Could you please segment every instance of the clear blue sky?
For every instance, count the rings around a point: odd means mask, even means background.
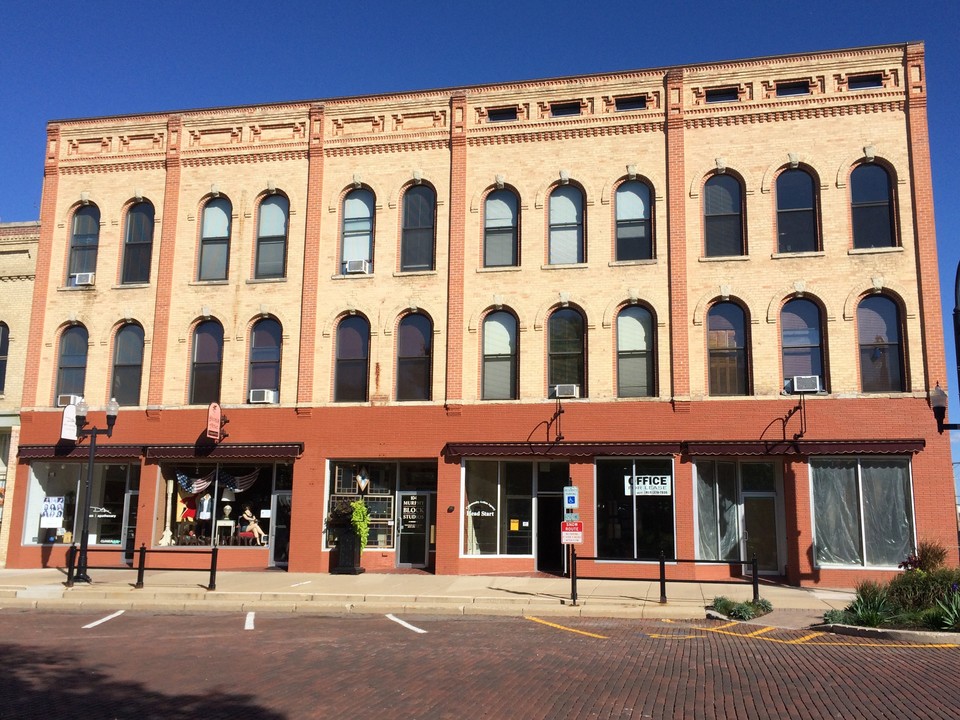
[[[0,221],[37,220],[41,189],[45,124],[55,119],[321,98],[570,75],[922,40],[926,43],[930,129],[947,353],[952,419],[960,422],[953,342],[954,277],[960,256],[960,145],[960,0],[859,0],[804,0],[796,3],[729,0],[723,3],[666,1],[655,3],[555,0],[548,2],[355,2],[149,1],[90,0],[82,3],[5,0],[0,5]],[[960,431],[954,442],[954,457],[960,459]]]

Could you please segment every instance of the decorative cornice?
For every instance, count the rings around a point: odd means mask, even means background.
[[[23,274],[19,275],[0,275],[0,282],[17,281],[35,281],[35,274]]]
[[[443,150],[449,148],[449,138],[429,140],[414,142],[399,142],[393,143],[380,141],[380,142],[361,145],[339,146],[324,145],[324,157],[343,157],[378,154],[392,152],[412,152],[432,150]]]
[[[229,155],[205,155],[192,157],[182,154],[180,162],[183,167],[199,167],[219,165],[228,165],[283,161],[307,160],[307,151],[305,148],[300,150],[293,150],[278,152],[233,154]]]
[[[745,111],[740,113],[706,117],[688,117],[693,111],[687,110],[684,126],[689,129],[736,125],[742,125],[793,120],[800,120],[884,112],[904,112],[905,103],[903,99],[853,105],[836,105],[825,107],[797,108],[786,110],[765,110],[758,112]]]
[[[559,130],[548,130],[521,132],[506,134],[501,132],[497,134],[477,134],[474,130],[468,140],[468,145],[473,146],[508,144],[528,142],[549,141],[620,135],[629,135],[648,132],[662,133],[665,129],[662,121],[622,125],[608,125],[589,127],[582,127]]]
[[[141,172],[149,170],[164,170],[164,160],[110,162],[102,160],[94,164],[88,163],[67,165],[61,164],[58,169],[60,175],[78,175],[92,173],[121,172]]]

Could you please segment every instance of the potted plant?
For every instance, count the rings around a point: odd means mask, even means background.
[[[337,564],[331,570],[331,574],[358,574],[365,572],[360,563],[360,556],[367,543],[369,531],[369,512],[362,498],[351,502],[345,499],[339,499],[334,503],[328,516],[327,525],[333,532],[338,552]]]

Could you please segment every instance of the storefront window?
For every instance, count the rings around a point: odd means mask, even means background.
[[[596,466],[597,484],[597,543],[598,557],[613,559],[634,559],[657,560],[661,552],[668,558],[675,557],[674,504],[672,461],[668,459],[625,459],[597,460]]]
[[[466,461],[465,466],[464,495],[464,540],[463,551],[465,555],[532,555],[533,466],[529,462]]]
[[[339,462],[332,465],[332,491],[329,498],[328,511],[337,506],[348,505],[362,496],[370,515],[370,526],[367,547],[389,549],[394,547],[394,510],[397,470],[395,463],[359,462]],[[336,547],[335,532],[327,527],[327,548]]]
[[[78,512],[78,502],[82,502],[82,496],[86,463],[37,462],[32,465],[30,487],[27,501],[24,544],[72,543],[78,541],[82,523],[82,513]],[[124,538],[124,527],[127,522],[128,496],[139,489],[140,464],[95,464],[92,478],[89,523],[89,543],[100,545],[122,545]]]
[[[174,481],[169,510],[171,521],[168,544],[166,532],[159,539],[159,544],[261,546],[269,543],[271,531],[275,474],[278,489],[290,489],[292,474],[290,465],[215,464],[186,466],[166,465],[162,467],[162,474],[165,479]],[[255,518],[256,522],[250,522],[249,516]]]

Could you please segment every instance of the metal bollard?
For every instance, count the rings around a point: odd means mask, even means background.
[[[575,546],[571,544],[571,567],[570,565],[571,573],[571,599],[573,607],[577,605],[577,582],[576,559],[576,553]]]
[[[208,586],[208,590],[212,591],[216,589],[216,574],[217,568],[218,546],[213,546],[211,554],[211,559],[210,578]]]
[[[660,552],[659,564],[660,570],[660,604],[667,604],[666,588],[665,565],[665,556],[662,549]]]
[[[76,559],[77,548],[75,544],[71,544],[67,551],[66,559],[67,561],[67,572],[66,587],[70,588],[74,586],[75,563]]]
[[[752,565],[753,603],[758,603],[760,598],[759,595],[758,566],[757,556],[754,554],[751,561]]]
[[[137,589],[142,589],[144,586],[145,562],[146,558],[146,546],[142,543],[138,551],[138,570],[137,581],[135,587]]]

